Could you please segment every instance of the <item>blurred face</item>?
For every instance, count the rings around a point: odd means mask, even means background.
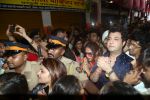
[[[39,35],[35,35],[33,38],[34,42],[36,42],[37,44],[41,44],[40,43],[42,40],[40,36]]]
[[[57,37],[64,38],[66,37],[66,32],[59,32],[57,35]]]
[[[114,33],[110,33],[108,37],[107,43],[107,47],[110,52],[122,52],[122,48],[125,43],[126,42],[123,42],[121,37],[121,33],[117,32],[112,32]]]
[[[68,40],[67,33],[65,32],[59,32],[58,34],[57,32],[57,37],[64,38],[67,42]]]
[[[52,48],[48,50],[48,57],[51,58],[57,59],[57,58],[61,57],[64,53],[65,51],[63,47],[59,47],[57,48]]]
[[[51,83],[51,79],[50,74],[48,70],[48,69],[43,66],[42,66],[40,70],[37,74],[39,82],[39,83],[43,83],[46,84]]]
[[[78,49],[81,50],[82,48],[82,41],[78,41],[75,46],[77,50]]]
[[[40,45],[42,45],[42,47],[46,50],[47,49],[46,46],[48,44],[47,41],[41,41]]]
[[[96,33],[91,33],[90,38],[91,41],[93,42],[97,42],[98,41],[98,37]]]
[[[15,69],[19,68],[26,62],[27,56],[24,52],[19,52],[21,53],[11,56],[10,55],[7,59],[8,62],[7,62],[10,69]]]
[[[133,56],[135,56],[140,53],[141,48],[137,41],[131,40],[131,42],[129,46],[129,54]]]
[[[74,30],[74,35],[76,36],[80,34],[77,30]]]
[[[94,55],[92,51],[89,47],[86,47],[85,50],[85,55],[88,61],[93,61],[94,59]]]

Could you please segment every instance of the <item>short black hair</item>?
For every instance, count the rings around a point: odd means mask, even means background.
[[[85,51],[86,46],[87,47],[90,48],[94,55],[95,56],[101,55],[102,52],[100,51],[102,51],[100,47],[99,47],[97,43],[93,42],[89,42],[85,45],[84,50]],[[86,52],[84,52],[84,53],[85,53]]]
[[[61,33],[65,32],[65,30],[61,28],[58,28],[52,31],[51,35],[56,36],[58,35],[56,34],[63,32]]]
[[[92,28],[92,29],[89,30],[88,34],[91,35],[91,33],[96,33],[98,37],[99,33],[98,35],[98,30]]]
[[[121,81],[112,81],[114,82],[109,82],[103,86],[100,92],[101,95],[140,95],[140,93],[133,88],[133,86]]]
[[[40,30],[41,29],[31,29],[33,30],[29,33],[29,37],[33,39],[35,35],[41,35],[39,34]]]
[[[76,76],[71,75],[67,75],[62,77],[58,80],[57,80],[52,89],[52,94],[60,94],[75,95],[79,95],[80,94],[81,86],[79,81],[78,78],[74,77]]]
[[[140,46],[144,49],[144,46],[146,42],[146,36],[145,38],[146,35],[142,30],[138,29],[138,30],[133,31],[129,37],[129,39],[136,41],[138,41]]]
[[[125,28],[122,27],[124,26],[118,25],[114,26],[113,26],[109,28],[109,32],[108,35],[109,37],[110,33],[119,32],[121,35],[122,40],[125,41],[126,41],[127,37],[127,32]]]
[[[1,75],[0,76],[0,91],[2,95],[13,94],[27,94],[29,89],[28,88],[28,84],[25,76],[19,73],[13,72],[7,72],[9,73],[5,73]]]

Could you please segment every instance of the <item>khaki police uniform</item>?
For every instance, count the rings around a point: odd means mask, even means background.
[[[79,73],[76,69],[78,67],[80,67],[79,63],[77,62],[67,58],[63,56],[60,60],[62,62],[62,64],[63,62],[66,67],[67,71],[67,75],[73,75],[77,77],[80,81],[88,80],[88,79],[87,75],[83,72]]]
[[[38,64],[40,63],[35,61],[30,62],[32,61],[26,61],[25,67],[24,68],[21,73],[22,75],[23,73],[26,77],[28,83],[29,89],[30,90],[32,90],[38,83],[38,79],[37,74],[39,71],[42,65]]]

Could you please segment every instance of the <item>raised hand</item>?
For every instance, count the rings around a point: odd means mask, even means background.
[[[13,26],[9,24],[7,30],[6,29],[6,34],[7,36],[11,36],[12,34],[10,31],[10,27]]]
[[[25,30],[26,29],[19,25],[16,25],[15,29],[16,27],[16,31],[14,33],[19,35],[25,38],[27,35]]]
[[[112,69],[111,63],[109,58],[107,57],[99,57],[97,61],[97,66],[99,67],[107,73],[109,73]]]
[[[83,71],[85,71],[89,77],[90,73],[90,71],[88,62],[86,56],[83,60],[83,62],[81,66],[82,66]]]

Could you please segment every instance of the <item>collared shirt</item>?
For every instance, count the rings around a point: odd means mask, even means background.
[[[77,70],[77,67],[80,67],[79,63],[70,59],[67,58],[63,56],[60,60],[65,66],[67,71],[67,75],[73,75],[77,77],[80,81],[87,80],[88,80],[88,78],[86,74],[87,73],[81,72],[80,74]]]
[[[117,76],[120,80],[124,80],[123,79],[127,72],[128,72],[133,69],[131,62],[133,59],[124,53],[122,53],[116,58],[115,65],[114,63],[113,69]],[[100,87],[107,83],[109,80],[106,76],[104,71],[102,71],[102,73],[100,77],[98,82],[97,83],[98,87]],[[93,70],[92,68],[92,72],[94,72],[96,70],[97,66],[94,66]],[[107,57],[109,56],[109,53],[105,53],[104,56]]]

